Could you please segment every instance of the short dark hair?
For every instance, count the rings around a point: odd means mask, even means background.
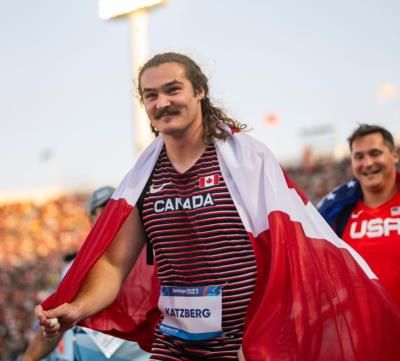
[[[138,76],[138,84],[137,89],[141,102],[143,102],[143,94],[141,80],[144,71],[150,68],[159,66],[166,63],[176,63],[182,66],[188,79],[192,85],[193,89],[196,95],[203,89],[205,95],[201,100],[204,133],[203,140],[206,144],[210,144],[212,142],[213,138],[226,139],[228,135],[220,127],[220,123],[223,123],[231,128],[242,129],[246,128],[247,126],[230,117],[220,108],[213,105],[209,97],[208,79],[196,62],[186,55],[173,52],[167,52],[155,55],[140,68]],[[152,132],[157,136],[158,132],[155,128],[151,126]]]
[[[377,133],[381,134],[383,138],[384,142],[391,151],[395,149],[395,144],[393,136],[388,130],[380,126],[376,125],[364,124],[360,124],[347,139],[349,144],[350,150],[352,150],[352,146],[354,141],[370,134]]]

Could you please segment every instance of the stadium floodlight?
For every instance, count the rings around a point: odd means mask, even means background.
[[[119,17],[124,17],[128,19],[130,24],[130,35],[132,68],[134,76],[138,73],[141,65],[147,60],[148,48],[148,14],[152,8],[167,2],[167,0],[99,0],[99,15],[102,20],[107,20]],[[153,139],[152,133],[148,124],[148,119],[143,107],[138,97],[134,97],[134,109],[135,148],[137,152],[141,152]]]
[[[135,11],[140,10],[148,9],[155,6],[159,5],[165,0],[99,0],[99,15],[101,19],[106,20],[117,17],[121,16],[126,15]]]

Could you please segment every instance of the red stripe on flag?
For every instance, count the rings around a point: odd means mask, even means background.
[[[159,284],[156,276],[155,267],[146,264],[146,253],[144,249],[132,270],[125,281],[121,290],[115,301],[104,310],[81,322],[80,325],[91,328],[115,336],[138,342],[143,349],[150,350],[154,335],[154,330],[159,318],[159,313],[157,306],[159,291]],[[111,199],[107,204],[101,216],[89,234],[74,262],[56,291],[42,303],[43,309],[50,309],[67,302],[71,302],[77,295],[87,273],[106,250],[134,208],[123,199],[115,200]]]
[[[296,186],[283,169],[282,170],[284,175],[288,188],[293,189],[294,189],[299,196],[302,200],[305,205],[309,202],[309,200],[307,196]]]
[[[258,273],[257,283],[253,298],[248,308],[243,343],[243,348],[247,361],[265,360],[332,361],[357,360],[361,361],[392,360],[400,360],[400,316],[389,296],[379,283],[369,279],[347,250],[338,248],[327,240],[310,238],[306,236],[300,223],[291,221],[288,215],[278,211],[271,213],[268,218],[270,229],[260,234],[257,238],[250,236],[255,251]]]

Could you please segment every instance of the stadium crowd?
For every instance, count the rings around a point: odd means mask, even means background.
[[[306,162],[299,166],[286,166],[285,169],[289,176],[294,182],[304,193],[315,206],[321,198],[334,189],[338,185],[348,180],[352,177],[350,159],[347,157],[339,161],[334,161],[329,158],[321,158],[315,161],[310,162]]]
[[[61,270],[64,265],[63,260],[64,255],[79,248],[89,230],[89,223],[85,209],[87,195],[80,194],[64,196],[39,204],[29,202],[0,204],[0,357],[0,361],[15,361],[25,348],[33,330],[34,317],[33,310],[34,306],[43,299],[58,282]],[[286,166],[285,170],[295,183],[309,198],[314,204],[339,184],[351,178],[350,160],[345,158],[339,162],[327,158],[304,162],[299,166]]]
[[[63,264],[63,255],[76,250],[82,242],[89,229],[89,224],[84,206],[88,196],[79,194],[60,197],[41,204],[35,204],[31,202],[9,203],[0,205],[0,349],[0,361],[15,360],[24,349],[33,330],[32,326],[34,322],[33,307],[42,300],[59,281],[59,277]]]

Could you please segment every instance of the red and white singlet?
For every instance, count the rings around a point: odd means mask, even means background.
[[[201,340],[184,339],[163,333],[161,327],[158,327],[152,353],[151,360],[236,360],[241,343],[246,312],[256,282],[256,266],[254,253],[250,241],[221,174],[215,147],[211,144],[196,163],[183,174],[178,173],[169,161],[164,148],[159,157],[143,200],[142,216],[145,230],[148,240],[153,246],[158,275],[162,287],[176,287],[179,292],[192,292],[212,286],[218,286],[222,289],[220,322],[223,335]],[[179,318],[186,322],[185,318],[193,318],[194,325],[209,314],[200,308],[212,298],[199,298],[199,305],[188,309],[168,307],[165,309],[173,316]]]

